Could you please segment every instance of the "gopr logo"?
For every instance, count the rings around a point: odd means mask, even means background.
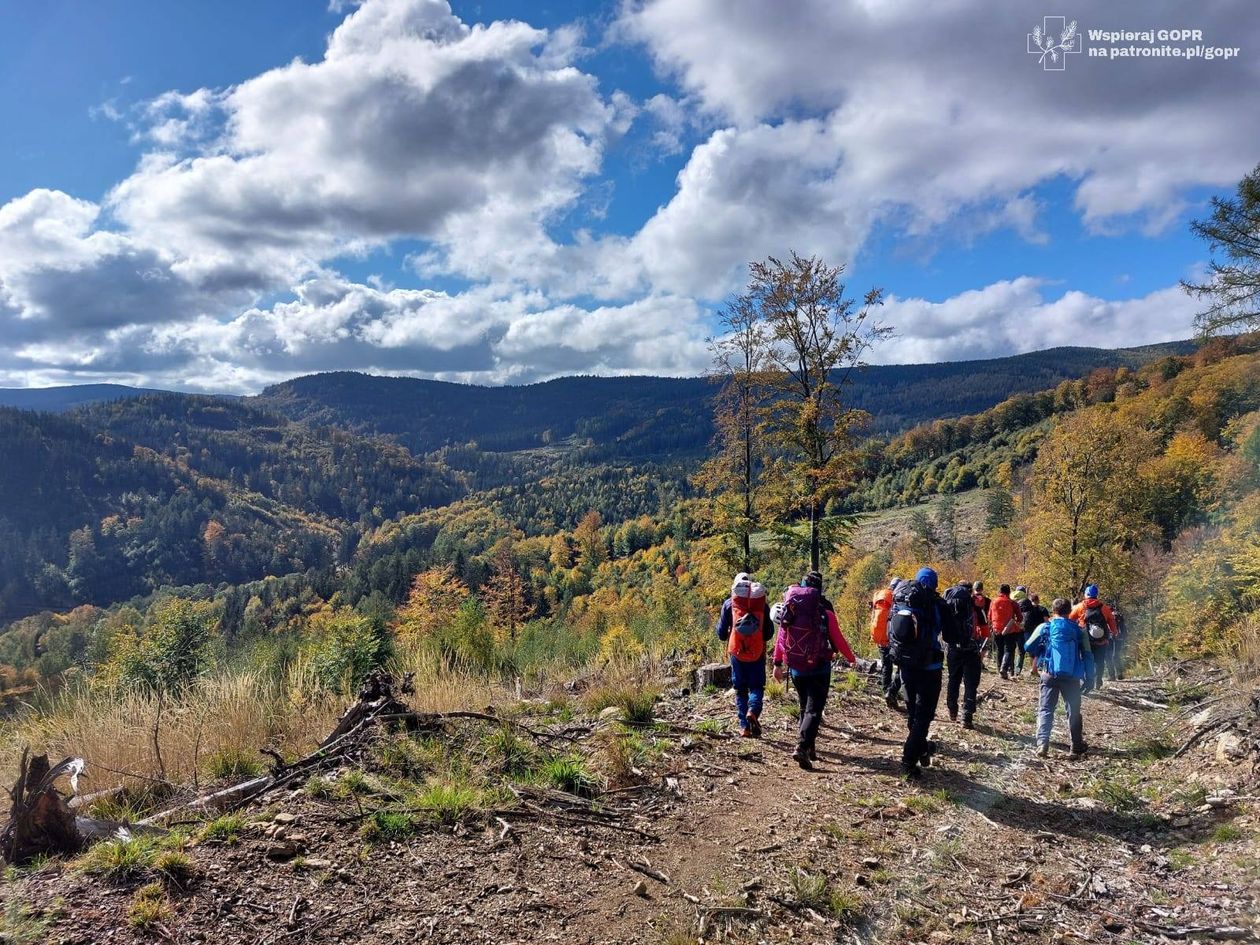
[[[1083,39],[1078,29],[1077,21],[1073,20],[1069,23],[1065,16],[1044,16],[1041,25],[1035,27],[1031,33],[1027,34],[1027,52],[1038,56],[1043,69],[1047,71],[1065,71],[1068,54],[1081,54],[1083,47]]]

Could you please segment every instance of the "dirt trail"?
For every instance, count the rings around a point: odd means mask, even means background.
[[[719,941],[875,942],[1060,941],[1065,937],[1096,942],[1160,941],[1160,930],[1186,941],[1252,937],[1257,913],[1257,818],[1253,800],[1210,807],[1205,800],[1227,788],[1248,795],[1249,762],[1217,761],[1213,743],[1174,760],[1158,745],[1167,714],[1135,701],[1152,693],[1149,682],[1121,682],[1086,700],[1086,735],[1093,749],[1083,761],[1066,760],[1062,718],[1056,728],[1055,756],[1045,761],[1030,753],[1036,686],[1027,676],[1005,682],[986,672],[981,690],[991,689],[972,732],[939,717],[932,734],[941,747],[922,784],[906,785],[896,775],[905,718],[888,710],[865,677],[840,682],[828,708],[816,771],[803,772],[788,759],[795,725],[782,694],[769,697],[761,741],[676,734],[666,737],[648,790],[626,793],[624,831],[547,820],[429,833],[383,847],[365,848],[354,824],[339,824],[327,806],[296,792],[274,806],[296,816],[315,867],[269,861],[255,840],[230,847],[199,845],[191,850],[201,875],[157,933],[132,931],[123,916],[132,891],[68,872],[44,871],[7,880],[8,894],[43,910],[57,896],[62,903],[42,942],[152,941],[156,936],[174,942],[550,942],[578,943]],[[731,717],[726,696],[674,696],[661,700],[657,714],[681,727]]]

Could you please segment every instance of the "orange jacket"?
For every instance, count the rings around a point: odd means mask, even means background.
[[[1022,632],[1022,614],[1017,603],[1009,595],[999,594],[990,605],[988,614],[991,631],[994,636]]]
[[[1069,619],[1077,623],[1080,627],[1085,628],[1085,611],[1093,607],[1099,607],[1108,626],[1110,634],[1109,639],[1115,638],[1118,634],[1117,623],[1112,609],[1106,604],[1095,598],[1086,598],[1076,605],[1069,614]],[[1098,645],[1102,645],[1097,641],[1090,641]]]
[[[880,647],[888,647],[888,621],[894,598],[893,589],[885,588],[875,594],[871,603],[871,637],[874,644]]]

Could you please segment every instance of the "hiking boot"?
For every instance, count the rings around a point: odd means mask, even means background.
[[[1084,744],[1080,746],[1073,748],[1068,755],[1068,760],[1079,760],[1087,754],[1089,746]]]
[[[952,707],[948,709],[949,717],[951,721],[957,721],[958,717],[958,712],[957,707]]]
[[[1003,680],[1008,680],[1010,677],[1005,669],[1000,671],[1000,675]]]
[[[747,718],[749,732],[749,736],[753,738],[760,738],[762,733],[758,715],[754,714],[749,714]]]
[[[967,730],[972,730],[974,726],[972,718],[969,716],[964,716],[962,722],[962,727]]]
[[[808,753],[808,757],[811,762],[817,762],[818,758],[817,748],[811,747]]]
[[[804,770],[812,770],[813,766],[808,753],[803,747],[798,747],[793,753],[791,757]]]
[[[895,691],[889,691],[886,695],[885,701],[889,708],[900,711],[897,695]]]
[[[1046,743],[1038,746],[1036,750],[1036,755],[1041,758],[1048,758],[1050,754],[1050,747],[1048,743]]]
[[[900,776],[907,781],[919,781],[923,779],[923,774],[919,767],[914,765],[908,766],[902,764],[900,771]]]
[[[930,767],[932,757],[937,749],[937,742],[930,740],[927,741],[925,749],[920,758],[919,763],[924,767]]]
[[[742,726],[739,731],[739,737],[743,738],[747,738],[751,736],[751,732],[749,726]]]

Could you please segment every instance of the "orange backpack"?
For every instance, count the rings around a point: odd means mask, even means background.
[[[728,651],[731,656],[742,662],[755,662],[764,659],[766,646],[763,630],[766,614],[766,600],[764,586],[755,582],[741,581],[732,587],[732,628],[729,640]]]
[[[893,602],[893,589],[885,588],[874,596],[871,606],[872,611],[871,628],[872,642],[879,647],[888,647],[888,622]]]

